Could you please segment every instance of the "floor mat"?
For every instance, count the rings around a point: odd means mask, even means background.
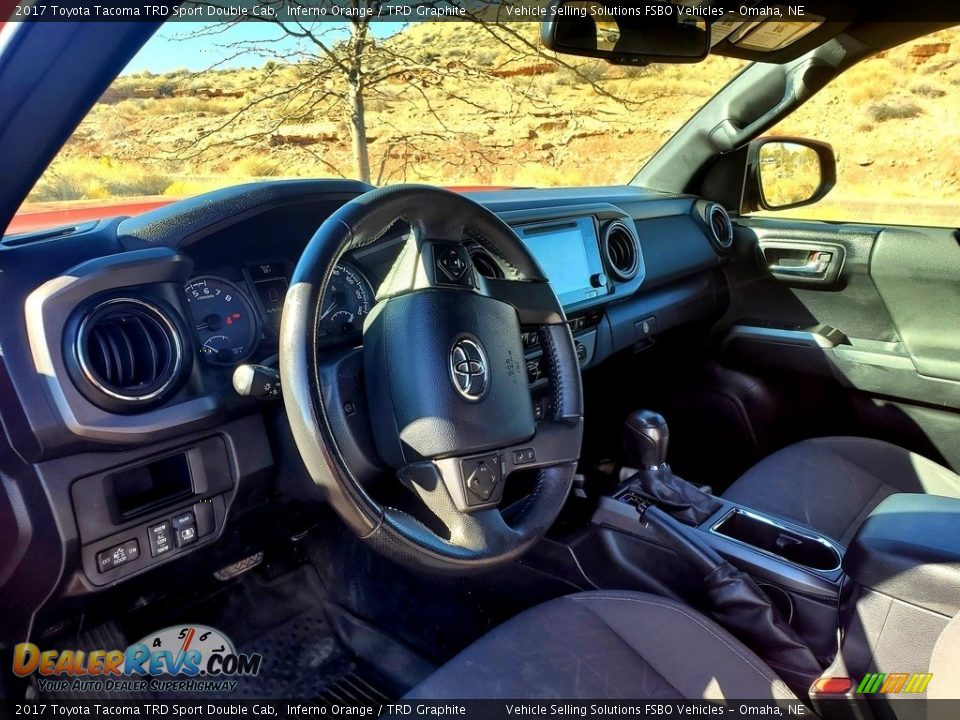
[[[193,612],[229,636],[240,653],[261,655],[263,659],[258,676],[239,678],[236,689],[222,695],[206,693],[201,697],[256,699],[330,699],[331,704],[344,701],[335,699],[355,697],[360,701],[385,695],[373,673],[363,668],[338,639],[321,605],[319,579],[311,566],[303,566],[276,578],[249,577],[230,593],[213,601],[211,606]]]
[[[358,666],[335,637],[321,609],[314,608],[272,629],[267,633],[242,644],[237,648],[240,653],[257,653],[264,657],[259,676],[240,679],[236,690],[223,697],[250,698],[320,698],[328,694],[334,697],[348,697],[352,694],[363,700],[371,692],[382,696],[369,679],[361,679]],[[361,693],[357,690],[350,691],[351,685],[359,681],[370,690]]]
[[[238,677],[235,689],[229,692],[178,693],[179,698],[202,699],[312,699],[328,704],[352,701],[373,702],[402,693],[355,656],[339,639],[336,631],[329,621],[323,605],[323,589],[315,569],[307,563],[280,573],[255,570],[211,593],[185,601],[172,596],[157,607],[148,608],[127,622],[126,635],[131,641],[148,636],[162,628],[180,625],[204,625],[217,629],[230,639],[239,653],[262,655],[259,675]]]

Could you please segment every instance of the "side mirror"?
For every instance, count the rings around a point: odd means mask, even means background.
[[[745,210],[780,210],[812,204],[823,198],[836,184],[836,160],[830,144],[799,138],[781,137],[777,138],[759,138],[749,143],[747,155]]]
[[[545,47],[560,53],[599,58],[616,65],[644,65],[650,62],[677,63],[699,62],[708,55],[710,47],[710,32],[708,23],[683,6],[657,0],[649,5],[639,5],[611,0],[552,0],[546,9],[545,19],[541,25],[541,37]]]

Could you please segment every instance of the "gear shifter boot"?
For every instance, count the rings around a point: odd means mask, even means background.
[[[712,496],[704,492],[692,484],[674,475],[668,466],[664,464],[659,467],[641,469],[627,484],[627,492],[632,492],[644,498],[678,520],[692,526],[700,525],[721,507],[722,503]]]

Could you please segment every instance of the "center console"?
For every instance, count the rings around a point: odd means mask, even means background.
[[[719,498],[673,474],[666,460],[669,433],[664,417],[648,410],[631,413],[624,423],[622,437],[627,458],[639,468],[609,496],[601,498],[592,519],[605,547],[600,551],[615,558],[618,565],[636,577],[638,586],[655,590],[660,583],[669,594],[677,594],[694,603],[703,590],[703,580],[685,559],[681,547],[663,536],[663,528],[646,521],[645,506],[654,506],[674,519],[673,532],[682,534],[680,539],[736,567],[754,580],[802,641],[818,656],[832,656],[836,651],[837,619],[844,582],[843,558],[845,547],[807,527]]]
[[[837,617],[844,577],[842,560],[845,549],[833,540],[819,535],[810,529],[779,518],[774,518],[717,497],[718,509],[698,525],[686,528],[695,541],[702,542],[736,567],[753,577],[797,633],[818,656],[832,655],[836,650]],[[637,577],[672,585],[684,570],[670,549],[664,546],[656,532],[640,522],[637,509],[638,499],[625,488],[612,496],[601,498],[592,522],[599,527],[609,550],[623,562],[632,565],[629,572]],[[694,592],[699,579],[693,577],[686,579]]]
[[[677,597],[712,612],[709,572],[696,556],[713,558],[714,567],[730,565],[752,578],[799,639],[817,658],[812,676],[797,676],[801,690],[818,678],[858,678],[870,673],[927,673],[938,639],[951,618],[960,614],[960,499],[915,493],[890,495],[871,512],[847,547],[809,527],[719,498],[673,475],[665,461],[668,433],[662,416],[640,410],[626,419],[623,436],[627,457],[639,467],[611,494],[601,498],[592,519],[593,527],[574,549],[578,567],[596,587],[627,587]],[[761,655],[765,630],[759,632]],[[740,620],[752,623],[750,614]]]

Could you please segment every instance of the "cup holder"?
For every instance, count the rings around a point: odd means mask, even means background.
[[[723,517],[712,529],[714,533],[727,537],[800,566],[824,572],[837,570],[841,564],[841,557],[836,548],[823,538],[781,525],[774,520],[748,512],[740,508],[734,508]]]

